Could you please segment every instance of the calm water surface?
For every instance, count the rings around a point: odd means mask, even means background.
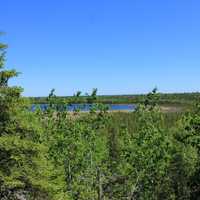
[[[108,107],[110,112],[111,111],[134,111],[136,107],[136,105],[130,104],[106,104]],[[82,111],[89,111],[91,109],[92,105],[93,104],[71,104],[66,106],[66,110],[71,111],[79,110]],[[48,105],[46,104],[41,104],[37,105],[32,105],[31,110],[34,111],[38,106],[43,110],[47,109],[48,107]]]

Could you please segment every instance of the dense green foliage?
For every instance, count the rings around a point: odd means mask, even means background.
[[[125,113],[109,113],[103,104],[98,104],[97,89],[94,89],[91,95],[87,95],[86,102],[94,104],[88,114],[77,111],[69,113],[66,109],[66,103],[72,103],[68,99],[56,97],[53,89],[45,100],[49,105],[46,110],[37,109],[31,113],[27,99],[21,97],[22,88],[16,87],[8,87],[8,80],[18,75],[16,70],[4,70],[5,52],[6,46],[0,43],[0,161],[0,199],[9,200],[21,199],[32,200],[96,200],[120,199],[137,200],[184,200],[197,200],[200,196],[200,106],[194,104],[194,108],[186,113],[162,113],[158,105],[162,98],[155,90],[143,97],[135,112]],[[75,96],[76,102],[82,101],[81,92],[77,92]]]
[[[35,113],[28,111],[29,106],[24,98],[21,97],[22,88],[16,87],[9,87],[8,84],[9,79],[18,75],[18,73],[14,70],[5,70],[4,67],[6,45],[0,44],[0,117],[0,199],[8,199],[13,200],[26,195],[30,199],[36,199],[40,197],[43,199],[53,198],[54,194],[56,194],[56,187],[57,183],[54,180],[53,174],[54,168],[53,164],[47,159],[48,149],[42,142],[43,134],[44,132],[39,120]]]

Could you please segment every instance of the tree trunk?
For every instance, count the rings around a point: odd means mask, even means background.
[[[97,173],[98,185],[98,200],[103,200],[104,199],[103,195],[104,197],[103,193],[102,182],[100,169],[97,169]]]

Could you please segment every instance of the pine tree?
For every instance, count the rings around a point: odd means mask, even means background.
[[[14,70],[6,70],[4,66],[5,62],[6,45],[0,43],[0,199],[17,199],[17,196],[23,196],[29,199],[39,199],[39,195],[43,199],[47,198],[52,191],[51,186],[49,182],[51,173],[51,166],[45,158],[46,149],[40,142],[40,138],[42,133],[42,129],[39,125],[38,121],[34,113],[28,111],[28,107],[25,99],[21,97],[22,88],[18,87],[9,87],[8,82],[11,78],[16,77],[19,73]]]

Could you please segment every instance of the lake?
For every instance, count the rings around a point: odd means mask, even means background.
[[[136,105],[132,104],[106,104],[107,107],[108,105],[108,110],[111,111],[134,111],[136,107]],[[93,104],[71,104],[66,106],[66,110],[71,111],[71,112],[76,110],[85,111],[89,111],[91,109],[92,105]],[[42,110],[46,110],[48,108],[48,104],[43,104],[35,105],[36,104],[32,105],[31,110],[33,111],[39,106]]]

